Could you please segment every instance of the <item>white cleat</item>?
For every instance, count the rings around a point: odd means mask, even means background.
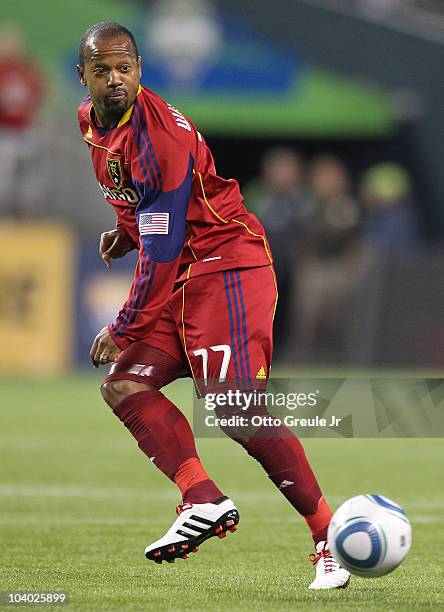
[[[176,509],[178,517],[171,527],[163,537],[145,548],[145,557],[160,564],[164,560],[170,563],[174,562],[176,558],[187,558],[190,552],[197,552],[199,545],[209,538],[216,536],[222,538],[226,536],[228,531],[236,531],[239,520],[239,514],[231,499],[224,496],[212,503],[195,504],[187,503],[179,505]]]
[[[321,541],[316,546],[316,554],[311,554],[309,558],[312,564],[316,566],[316,574],[315,579],[308,588],[314,590],[322,589],[345,588],[348,586],[351,574],[345,569],[340,566],[327,547],[327,542]]]

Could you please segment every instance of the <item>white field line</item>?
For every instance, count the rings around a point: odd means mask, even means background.
[[[178,495],[177,490],[168,488],[161,490],[157,487],[150,491],[149,486],[137,488],[124,488],[70,485],[28,485],[0,484],[0,497],[70,498],[121,499],[135,498],[140,499],[156,499],[177,501]],[[245,490],[230,489],[229,494],[238,502],[282,503],[282,496],[273,490],[263,491],[259,489]],[[432,500],[404,499],[403,504],[407,512],[412,510],[430,512],[444,510],[444,498]],[[345,498],[336,496],[329,496],[329,501],[333,508],[342,503]]]
[[[22,445],[14,438],[10,439],[0,438],[0,452],[5,453],[7,452],[20,453],[24,450],[29,453],[34,451],[48,453],[48,439],[43,437],[28,440]],[[86,448],[91,455],[91,439],[76,440],[75,447],[72,444],[72,438],[67,437],[60,437],[56,440],[51,439],[50,447],[53,452],[62,450],[66,451],[67,447],[73,453]],[[109,441],[105,440],[94,440],[94,456],[98,453],[114,452],[118,451],[120,453],[128,452],[129,453],[133,451],[133,447],[128,444],[125,440],[113,440],[112,449],[110,447]]]
[[[0,516],[0,525],[9,526],[27,525],[46,526],[54,527],[70,525],[75,526],[81,525],[86,526],[129,526],[127,527],[144,526],[150,529],[154,525],[164,525],[165,519],[162,515],[154,519],[152,516],[141,519],[103,518],[87,518],[83,519],[69,516],[51,518],[47,516],[43,518],[36,517],[32,517]],[[441,516],[413,515],[409,517],[412,524],[434,524],[441,523]],[[296,525],[300,523],[298,515],[294,515],[293,517],[277,518],[268,517],[267,524],[290,525]],[[247,514],[246,519],[250,526],[257,522],[263,523],[263,518],[255,518]]]
[[[441,515],[434,516],[420,515],[411,515],[413,516],[409,516],[409,518],[412,524],[425,524],[438,523],[442,523],[442,519]]]
[[[178,496],[175,491],[159,491],[157,490],[150,492],[149,489],[96,487],[82,486],[48,485],[14,485],[0,484],[0,497],[26,497],[49,498],[74,498],[117,499],[141,498],[148,499],[154,497],[164,499],[172,499],[176,500]]]
[[[105,526],[109,525],[114,526],[123,525],[121,526],[134,525],[144,525],[160,523],[160,520],[151,520],[151,518],[130,520],[115,518],[90,518],[80,519],[77,517],[69,517],[58,518],[60,517],[50,518],[47,517],[39,519],[38,517],[33,518],[19,517],[10,516],[10,518],[6,517],[0,517],[0,525],[47,525],[51,527],[61,525],[101,525]]]

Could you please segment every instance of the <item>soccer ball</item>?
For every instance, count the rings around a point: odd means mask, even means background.
[[[366,577],[378,577],[393,571],[405,558],[411,547],[411,525],[402,507],[383,495],[360,495],[351,498],[341,505],[334,514],[328,528],[328,541],[330,549],[340,565],[356,575]]]

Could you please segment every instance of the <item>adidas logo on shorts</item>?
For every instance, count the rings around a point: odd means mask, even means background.
[[[263,380],[264,380],[268,377],[267,376],[266,372],[263,366],[260,368],[256,375],[256,379]]]

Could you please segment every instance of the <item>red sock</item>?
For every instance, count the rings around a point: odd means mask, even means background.
[[[204,503],[210,501],[214,501],[223,495],[221,491],[216,486],[209,478],[199,459],[197,458],[191,458],[182,463],[174,476],[174,480],[182,492],[183,502],[200,503]],[[210,488],[210,482],[213,488]]]
[[[327,533],[329,524],[332,516],[332,512],[325,499],[322,495],[318,503],[318,508],[314,514],[304,516],[307,525],[311,531],[313,539],[316,544],[321,541],[327,541]]]
[[[220,497],[222,493],[208,477],[199,460],[192,431],[185,417],[177,407],[157,390],[139,392],[125,398],[113,411],[129,430],[137,441],[140,448],[161,471],[178,484],[185,501],[196,503],[203,503],[213,501]]]
[[[260,428],[248,441],[242,442],[247,452],[257,460],[265,470],[270,478],[297,511],[304,516],[315,542],[326,540],[326,532],[331,516],[331,512],[323,496],[301,444],[295,435],[285,426],[267,427]]]

